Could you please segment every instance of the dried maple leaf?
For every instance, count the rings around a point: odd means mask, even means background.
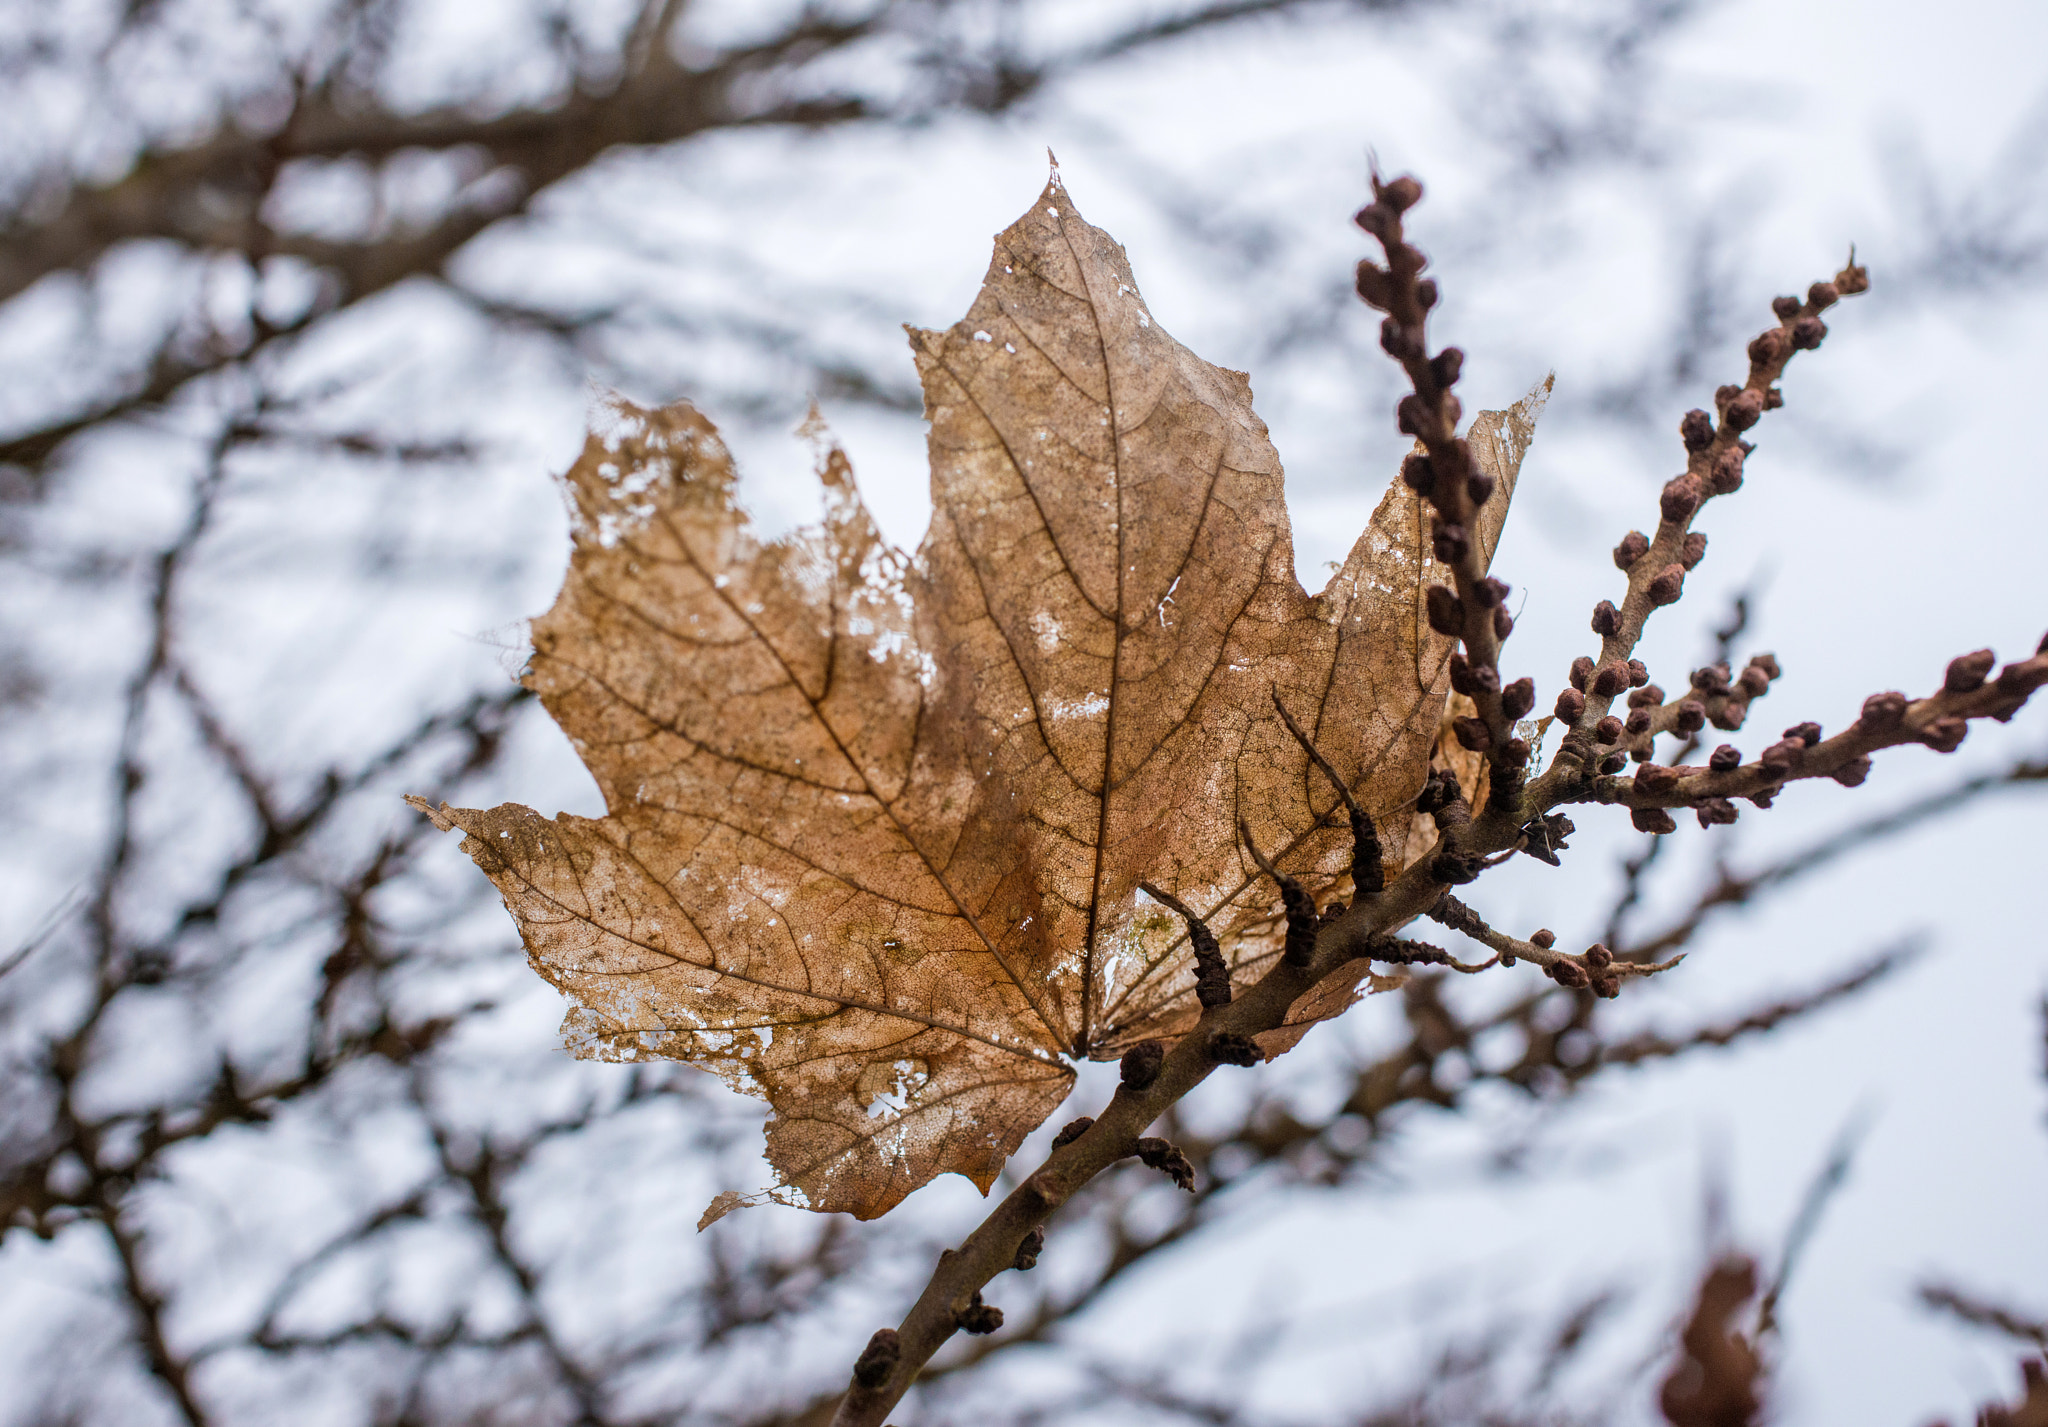
[[[1011,1152],[1066,1096],[1072,1056],[1111,1057],[1138,1040],[1176,1034],[1197,1014],[1181,924],[1135,890],[1148,879],[1207,914],[1236,966],[1248,972],[1276,952],[1273,898],[1238,843],[1237,824],[1319,897],[1343,893],[1351,847],[1334,796],[1273,711],[1276,691],[1382,824],[1391,871],[1408,860],[1409,813],[1443,723],[1450,642],[1428,630],[1421,600],[1430,562],[1420,501],[1396,482],[1330,587],[1312,600],[1296,582],[1279,465],[1243,374],[1211,367],[1171,339],[1147,313],[1120,247],[1077,215],[1055,176],[1036,205],[1002,235],[978,301],[953,329],[911,333],[931,424],[933,523],[914,563],[883,543],[836,448],[820,462],[828,512],[821,527],[764,544],[735,503],[733,463],[711,425],[689,406],[618,410],[566,478],[576,511],[572,563],[556,605],[535,624],[528,682],[573,742],[606,797],[605,818],[544,817],[521,805],[436,811],[504,894],[537,969],[572,1002],[564,1033],[579,1056],[687,1059],[770,1101],[768,1157],[797,1202],[872,1218],[939,1173],[956,1170],[986,1190]],[[1489,553],[1542,395],[1474,422],[1473,447],[1501,485],[1479,538]],[[1354,999],[1350,983],[1315,988],[1270,1052]]]

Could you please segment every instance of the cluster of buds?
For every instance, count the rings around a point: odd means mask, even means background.
[[[1501,967],[1511,967],[1524,960],[1535,964],[1558,985],[1611,999],[1619,995],[1622,980],[1634,976],[1645,976],[1666,970],[1677,961],[1649,964],[1620,960],[1605,944],[1595,943],[1577,956],[1557,951],[1555,934],[1541,928],[1525,940],[1502,933],[1487,924],[1478,913],[1446,891],[1426,915],[1492,949]],[[1443,959],[1456,970],[1478,970],[1447,958]],[[1400,960],[1421,961],[1436,959],[1411,954]]]
[[[1476,712],[1456,720],[1455,735],[1464,748],[1484,754],[1496,769],[1520,770],[1532,752],[1513,726],[1535,706],[1535,684],[1526,678],[1503,684],[1497,656],[1514,623],[1507,607],[1508,585],[1488,576],[1477,530],[1480,512],[1495,496],[1495,477],[1478,463],[1468,443],[1456,434],[1462,407],[1452,391],[1462,371],[1463,354],[1455,346],[1430,354],[1425,323],[1438,295],[1435,281],[1422,276],[1428,259],[1403,236],[1403,214],[1422,198],[1421,185],[1410,176],[1384,181],[1373,175],[1374,200],[1355,215],[1357,225],[1381,243],[1386,263],[1359,262],[1356,291],[1369,305],[1384,314],[1380,345],[1403,366],[1412,388],[1396,405],[1397,427],[1421,446],[1403,461],[1402,478],[1430,507],[1432,554],[1451,576],[1451,584],[1432,584],[1424,596],[1428,621],[1433,630],[1464,645],[1451,664],[1453,687],[1473,701]]]
[[[1668,734],[1683,738],[1690,749],[1707,726],[1731,732],[1743,727],[1752,702],[1766,693],[1782,671],[1775,657],[1767,653],[1752,656],[1738,676],[1723,662],[1693,670],[1687,690],[1670,697],[1662,687],[1647,680],[1630,688],[1625,698],[1625,715],[1606,714],[1592,726],[1592,746],[1600,773],[1620,773],[1629,761],[1645,765],[1653,758],[1655,737]],[[1631,684],[1641,663],[1630,660]]]
[[[1464,884],[1475,880],[1484,866],[1484,858],[1469,851],[1466,846],[1466,834],[1472,823],[1472,812],[1457,778],[1444,768],[1432,768],[1414,804],[1418,812],[1431,818],[1438,832],[1438,842],[1430,864],[1430,874],[1433,880],[1447,886]]]
[[[1569,989],[1590,990],[1601,998],[1613,999],[1619,995],[1622,974],[1611,950],[1603,944],[1595,943],[1577,957],[1561,955],[1544,968],[1547,975],[1560,985]]]
[[[1669,700],[1631,655],[1649,613],[1681,599],[1687,574],[1703,560],[1708,541],[1690,525],[1707,501],[1740,489],[1752,443],[1743,435],[1783,399],[1776,383],[1793,354],[1818,347],[1828,331],[1820,315],[1843,297],[1867,290],[1868,277],[1852,260],[1831,282],[1813,283],[1805,299],[1781,297],[1772,304],[1779,323],[1749,343],[1750,368],[1745,384],[1724,386],[1715,394],[1716,415],[1696,408],[1681,419],[1678,430],[1686,455],[1686,469],[1662,488],[1655,534],[1631,531],[1614,548],[1613,561],[1629,582],[1621,603],[1602,599],[1593,610],[1590,627],[1603,641],[1599,658],[1583,657],[1573,667],[1571,686],[1560,695],[1553,711],[1577,735],[1566,740],[1563,755],[1606,774],[1620,773],[1630,759],[1645,763],[1660,732],[1695,737],[1708,723],[1728,731],[1741,727],[1750,702],[1766,691],[1779,670],[1770,655],[1757,656],[1738,676],[1722,664],[1693,672],[1690,690]],[[1613,701],[1627,692],[1624,713],[1612,713]]]
[[[2048,678],[2048,638],[2032,657],[2008,663],[1992,677],[1997,660],[1991,650],[1978,650],[1950,661],[1939,690],[1916,701],[1894,690],[1869,696],[1855,722],[1829,737],[1818,722],[1804,721],[1790,726],[1751,761],[1731,744],[1722,744],[1710,754],[1704,767],[1640,763],[1631,780],[1601,779],[1593,791],[1597,800],[1628,805],[1637,828],[1664,833],[1676,827],[1669,810],[1690,807],[1704,826],[1736,821],[1735,797],[1766,808],[1788,781],[1825,777],[1847,786],[1860,786],[1870,771],[1872,754],[1883,748],[1916,743],[1946,753],[1960,746],[1973,718],[2009,719]],[[1730,692],[1730,699],[1743,690],[1739,682]]]

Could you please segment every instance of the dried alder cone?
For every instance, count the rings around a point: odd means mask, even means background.
[[[823,526],[764,544],[735,503],[732,461],[709,422],[688,406],[618,410],[567,476],[576,514],[572,562],[557,604],[534,625],[529,683],[576,746],[607,800],[605,818],[543,817],[522,805],[433,811],[502,891],[538,971],[572,1002],[564,1033],[579,1056],[688,1059],[771,1101],[767,1152],[791,1201],[872,1218],[939,1173],[961,1172],[986,1191],[1010,1153],[1067,1095],[1073,1056],[1104,1059],[1189,1029],[1202,1011],[1186,924],[1138,888],[1149,881],[1203,918],[1241,982],[1281,956],[1286,930],[1238,829],[1318,903],[1350,893],[1353,838],[1338,792],[1283,723],[1283,705],[1376,822],[1389,877],[1423,854],[1435,828],[1410,812],[1444,728],[1453,638],[1434,630],[1423,591],[1441,581],[1420,496],[1394,481],[1340,572],[1312,599],[1296,582],[1280,465],[1243,375],[1202,362],[1151,320],[1120,247],[1077,215],[1056,174],[1032,209],[998,237],[982,294],[951,330],[911,332],[931,426],[933,523],[914,561],[883,543],[836,448],[822,459]],[[1461,558],[1485,568],[1544,393],[1505,413],[1482,413],[1468,437],[1494,490]],[[1270,1056],[1356,998],[1365,963],[1308,993],[1256,1049]]]

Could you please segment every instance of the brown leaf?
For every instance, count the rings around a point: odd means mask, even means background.
[[[696,1229],[701,1233],[735,1210],[748,1207],[749,1197],[734,1190],[727,1190],[716,1195],[701,1214]]]
[[[820,462],[828,515],[819,528],[763,544],[734,503],[732,461],[710,424],[690,407],[618,408],[615,429],[592,437],[567,480],[577,516],[571,567],[556,605],[536,623],[530,681],[604,791],[606,817],[544,819],[525,807],[439,811],[507,898],[536,968],[572,1001],[565,1033],[580,1056],[689,1059],[770,1100],[769,1160],[804,1203],[873,1217],[940,1172],[963,1172],[986,1191],[1007,1156],[1067,1093],[1070,1056],[1113,1057],[1138,1040],[1179,1034],[1198,1013],[1182,925],[1135,891],[1149,879],[1206,913],[1244,977],[1277,952],[1276,900],[1236,841],[1237,819],[1319,898],[1346,894],[1350,848],[1336,798],[1273,713],[1275,689],[1381,822],[1391,872],[1406,864],[1409,813],[1443,720],[1449,643],[1427,629],[1421,591],[1432,570],[1420,501],[1397,481],[1329,588],[1312,600],[1296,583],[1279,464],[1242,375],[1201,362],[1151,321],[1119,247],[1076,215],[1056,176],[1032,210],[1000,236],[983,291],[962,323],[911,335],[931,423],[933,524],[915,563],[881,543],[836,448]],[[1472,442],[1500,485],[1479,538],[1490,553],[1543,392],[1509,412],[1481,415]],[[1304,999],[1300,1028],[1349,1004],[1349,988]]]

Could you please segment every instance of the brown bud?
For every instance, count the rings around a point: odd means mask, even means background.
[[[1812,747],[1820,742],[1822,734],[1821,726],[1817,722],[1806,721],[1784,729],[1784,737],[1789,740],[1798,740],[1804,747]]]
[[[1420,398],[1412,392],[1401,397],[1397,404],[1397,428],[1402,434],[1419,437],[1425,433],[1428,413]]]
[[[973,1335],[992,1334],[1002,1327],[1004,1316],[1001,1309],[983,1302],[981,1292],[977,1290],[973,1293],[969,1306],[956,1314],[956,1325],[960,1330]]]
[[[1784,398],[1781,388],[1774,386],[1764,390],[1764,409],[1767,411],[1779,409],[1784,405]]]
[[[1716,455],[1710,475],[1710,483],[1716,492],[1724,495],[1732,493],[1742,486],[1744,471],[1744,454],[1739,447],[1729,447]]]
[[[1504,605],[1494,608],[1492,621],[1496,639],[1503,642],[1511,635],[1514,627],[1514,620]]]
[[[1518,768],[1525,766],[1528,762],[1532,751],[1526,739],[1519,737],[1512,737],[1501,748],[1500,757],[1508,765]]]
[[[1145,1137],[1137,1142],[1138,1156],[1143,1163],[1166,1174],[1179,1188],[1192,1193],[1195,1188],[1195,1173],[1193,1165],[1183,1151],[1169,1142],[1155,1137]]]
[[[1695,805],[1695,813],[1701,827],[1730,824],[1738,821],[1739,811],[1729,799],[1717,796],[1703,799]]]
[[[1403,175],[1379,186],[1376,191],[1376,200],[1398,214],[1418,203],[1423,195],[1423,187],[1417,179],[1410,175]]]
[[[1595,995],[1605,999],[1615,999],[1620,995],[1621,977],[1617,972],[1609,971],[1591,978],[1591,988]]]
[[[1535,702],[1535,690],[1533,679],[1524,676],[1505,686],[1501,692],[1501,706],[1504,717],[1511,721],[1517,721],[1527,716],[1533,709]]]
[[[1759,760],[1765,768],[1780,776],[1787,774],[1797,766],[1803,756],[1806,745],[1798,739],[1785,739],[1771,745],[1760,754]]]
[[[1618,569],[1626,571],[1649,550],[1649,538],[1639,531],[1630,531],[1613,550],[1613,561]]]
[[[1782,675],[1782,669],[1774,656],[1768,653],[1754,654],[1748,662],[1750,667],[1761,669],[1768,679],[1774,680]]]
[[[1483,721],[1475,717],[1463,716],[1453,720],[1454,735],[1461,746],[1473,752],[1485,752],[1493,746],[1491,731]]]
[[[1406,327],[1395,317],[1387,316],[1381,324],[1380,342],[1384,351],[1397,360],[1405,361],[1421,357],[1424,349],[1420,330]],[[1384,304],[1374,303],[1378,307]]]
[[[1506,583],[1491,575],[1474,584],[1473,598],[1481,607],[1492,608],[1503,602],[1510,590]]]
[[[1145,1137],[1138,1140],[1135,1147],[1138,1159],[1146,1166],[1164,1172],[1179,1188],[1193,1192],[1195,1178],[1193,1166],[1183,1151],[1166,1139],[1158,1137]]]
[[[1586,703],[1586,695],[1576,688],[1568,688],[1560,692],[1554,706],[1554,714],[1559,721],[1568,725],[1575,725],[1584,714]]]
[[[1559,984],[1571,989],[1583,989],[1588,986],[1590,979],[1585,971],[1572,960],[1561,959],[1552,963],[1546,970],[1546,974]]]
[[[1631,810],[1631,822],[1636,830],[1657,835],[1676,831],[1676,824],[1669,811],[1659,808],[1639,808]]]
[[[1803,305],[1798,298],[1790,296],[1780,296],[1773,300],[1772,307],[1775,314],[1782,320],[1790,320],[1802,310]]]
[[[1455,803],[1462,802],[1463,795],[1455,779],[1439,768],[1432,768],[1416,800],[1417,811],[1427,815],[1433,815]]]
[[[1809,350],[1817,348],[1825,338],[1828,328],[1818,316],[1806,316],[1794,323],[1791,334],[1791,345],[1796,350]]]
[[[1967,721],[1959,715],[1948,715],[1937,719],[1924,730],[1920,740],[1937,752],[1953,752],[1964,740],[1968,731]]]
[[[1454,591],[1444,585],[1434,583],[1425,592],[1426,616],[1431,629],[1442,635],[1453,638],[1461,636],[1464,629],[1465,615],[1462,603]]]
[[[1211,1058],[1219,1063],[1244,1067],[1256,1066],[1264,1060],[1264,1055],[1250,1037],[1241,1034],[1225,1032],[1217,1035],[1211,1040],[1208,1048]]]
[[[1737,681],[1740,688],[1748,696],[1753,698],[1763,695],[1768,689],[1771,681],[1769,675],[1756,665],[1750,664],[1743,669]]]
[[[1748,389],[1731,402],[1723,417],[1725,425],[1733,431],[1744,431],[1755,425],[1765,409],[1765,400],[1762,393],[1754,389]]]
[[[1729,688],[1729,669],[1724,662],[1695,669],[1690,676],[1690,683],[1696,689],[1706,694],[1725,693]]]
[[[1984,649],[1955,658],[1948,664],[1943,686],[1946,693],[1959,694],[1971,692],[1981,687],[1996,661],[1993,651]]]
[[[1438,287],[1434,279],[1423,279],[1415,285],[1415,294],[1419,305],[1426,312],[1437,304],[1439,297]]]
[[[1620,661],[1615,661],[1600,668],[1594,676],[1591,691],[1595,696],[1611,699],[1628,686],[1629,676],[1626,664]]]
[[[1694,531],[1688,533],[1681,543],[1678,559],[1685,569],[1690,570],[1696,567],[1702,560],[1707,548],[1707,538],[1702,532]]]
[[[1624,721],[1624,727],[1629,734],[1639,736],[1649,731],[1653,720],[1652,712],[1648,708],[1637,707],[1631,709]]]
[[[900,1362],[901,1352],[899,1335],[895,1329],[883,1328],[875,1332],[857,1360],[853,1370],[853,1378],[856,1384],[871,1391],[884,1386]]]
[[[1674,563],[1664,567],[1649,584],[1646,592],[1653,606],[1662,607],[1675,603],[1682,597],[1685,571],[1682,565]]]
[[[1593,732],[1597,741],[1602,744],[1613,744],[1622,737],[1625,727],[1621,719],[1612,715],[1601,718],[1595,725]]]
[[[1872,695],[1864,701],[1859,722],[1868,730],[1878,733],[1891,732],[1902,724],[1909,703],[1904,693],[1889,691]]]
[[[1776,784],[1767,786],[1747,796],[1754,806],[1764,809],[1770,808],[1779,788]]]
[[[1432,358],[1429,364],[1432,376],[1440,386],[1447,388],[1456,384],[1461,373],[1464,356],[1462,350],[1456,347],[1447,347]]]
[[[1688,699],[1681,702],[1675,712],[1675,727],[1677,732],[1687,735],[1695,734],[1704,728],[1707,718],[1707,709],[1704,703],[1696,699]]]
[[[1376,309],[1384,310],[1390,306],[1392,298],[1392,277],[1386,270],[1369,260],[1361,260],[1357,266],[1356,289],[1362,299]],[[1374,211],[1369,208],[1360,211],[1355,220],[1365,228],[1365,214]]]
[[[1675,478],[1664,487],[1660,499],[1660,511],[1665,521],[1674,523],[1683,522],[1695,512],[1701,502],[1702,494],[1699,484],[1688,475]]]
[[[1677,769],[1645,761],[1637,769],[1634,781],[1637,788],[1647,795],[1657,797],[1667,796],[1675,791],[1679,776]]]
[[[1496,479],[1492,473],[1484,470],[1474,471],[1466,480],[1466,489],[1468,497],[1475,506],[1483,506],[1489,500],[1495,489]]]
[[[1647,686],[1649,681],[1649,675],[1646,667],[1641,660],[1632,658],[1627,661],[1629,677],[1629,683],[1632,688],[1638,688]]]
[[[1509,583],[1503,579],[1496,579],[1492,575],[1488,575],[1473,587],[1473,598],[1490,610],[1505,599],[1509,590]]]
[[[1429,873],[1432,880],[1446,886],[1462,885],[1475,880],[1484,868],[1485,859],[1476,853],[1467,853],[1447,848],[1437,854],[1430,864]]]
[[[1833,283],[1822,281],[1811,284],[1808,294],[1808,305],[1817,311],[1826,309],[1839,301],[1840,293]]]
[[[1628,707],[1632,709],[1643,708],[1653,708],[1664,703],[1664,692],[1658,685],[1647,684],[1641,687],[1631,690],[1626,701]]]
[[[1056,1133],[1051,1145],[1052,1149],[1056,1150],[1076,1140],[1094,1124],[1093,1118],[1085,1116],[1071,1121]]]
[[[1733,731],[1742,728],[1748,709],[1748,702],[1739,696],[1730,696],[1723,700],[1718,709],[1711,712],[1709,721],[1717,728],[1727,731]]]
[[[1434,473],[1430,457],[1425,452],[1412,452],[1404,458],[1401,469],[1402,480],[1409,488],[1426,497],[1433,487]]]
[[[1784,336],[1781,328],[1773,328],[1762,333],[1749,344],[1747,351],[1750,360],[1754,365],[1768,367],[1776,363],[1784,353]]]
[[[1741,395],[1744,388],[1740,385],[1730,384],[1723,384],[1716,389],[1714,398],[1717,412],[1724,412],[1729,404]]]
[[[1715,435],[1713,418],[1704,410],[1695,409],[1686,413],[1681,420],[1679,428],[1682,441],[1688,451],[1698,451],[1711,444]]]
[[[1532,945],[1544,949],[1548,949],[1554,946],[1556,941],[1555,934],[1547,929],[1538,929],[1528,938]]]
[[[1604,638],[1613,636],[1619,632],[1621,625],[1619,611],[1611,601],[1601,600],[1594,608],[1591,620],[1591,630]]]
[[[1044,1249],[1046,1238],[1044,1226],[1040,1225],[1032,1228],[1020,1242],[1012,1266],[1016,1271],[1025,1272],[1035,1268]]]
[[[1604,774],[1611,775],[1618,774],[1626,768],[1628,761],[1627,753],[1617,751],[1606,756],[1599,762],[1599,771]]]
[[[1872,759],[1866,755],[1860,755],[1848,761],[1831,775],[1837,782],[1850,787],[1860,786],[1866,779],[1872,766]]]
[[[1433,534],[1433,552],[1438,561],[1444,564],[1453,565],[1462,562],[1469,549],[1467,532],[1463,526],[1455,523],[1438,523]]]
[[[1572,687],[1582,692],[1588,688],[1594,667],[1594,662],[1590,657],[1581,655],[1574,659],[1569,672],[1569,681]]]
[[[1709,769],[1719,772],[1727,772],[1739,767],[1743,761],[1739,750],[1732,745],[1722,744],[1713,751],[1708,760]]]
[[[1165,1053],[1164,1043],[1146,1040],[1125,1053],[1120,1062],[1120,1077],[1122,1084],[1136,1091],[1143,1091],[1156,1081]]]
[[[1614,964],[1614,957],[1611,949],[1601,943],[1595,943],[1582,954],[1582,959],[1587,968],[1594,970],[1603,970]]]

